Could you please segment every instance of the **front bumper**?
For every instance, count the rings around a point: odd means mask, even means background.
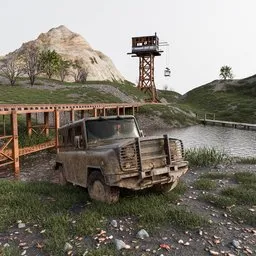
[[[168,166],[140,172],[126,173],[118,175],[111,175],[107,177],[108,181],[107,183],[111,186],[115,186],[129,189],[138,190],[146,188],[151,187],[156,184],[162,184],[175,182],[177,180],[188,171],[188,163],[185,161],[177,165]]]

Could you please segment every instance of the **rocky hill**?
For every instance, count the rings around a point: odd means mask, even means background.
[[[78,34],[71,31],[67,28],[62,25],[56,28],[53,28],[46,33],[40,34],[38,38],[23,44],[20,48],[14,52],[24,52],[26,48],[32,45],[36,45],[38,47],[42,50],[54,50],[61,55],[64,59],[71,60],[82,60],[82,66],[88,71],[88,75],[87,80],[92,81],[102,81],[106,80],[113,81],[124,81],[125,79],[121,74],[116,68],[110,58],[99,51],[93,49],[89,44],[83,37]],[[73,81],[73,77],[69,75],[65,80],[69,81]],[[10,55],[14,53],[9,53]]]

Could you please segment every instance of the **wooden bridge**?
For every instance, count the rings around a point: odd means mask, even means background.
[[[63,121],[61,119],[61,115],[68,113],[68,122],[71,122],[86,116],[92,116],[96,117],[98,116],[135,114],[141,104],[139,103],[112,103],[110,104],[23,104],[14,104],[10,105],[4,104],[0,104],[0,116],[2,116],[2,131],[0,128],[0,168],[9,165],[13,166],[15,177],[19,178],[20,170],[20,164],[19,157],[50,148],[57,148],[58,144],[58,129]],[[34,145],[22,148],[19,148],[19,137],[18,132],[19,122],[19,117],[25,117],[26,123],[27,135],[31,137],[33,133],[38,135],[43,134],[48,138],[50,129],[54,129],[55,138],[54,140],[50,140],[44,143]],[[6,127],[9,121],[11,129],[8,135]],[[38,123],[38,115],[41,115],[43,121]],[[34,119],[36,119],[36,124],[34,124]]]
[[[207,114],[205,114],[203,118],[198,118],[198,120],[202,123],[206,125],[208,124],[213,125],[218,125],[230,127],[239,129],[256,130],[256,124],[246,123],[236,122],[230,121],[216,120],[215,118],[215,114],[209,113]],[[211,118],[206,118],[209,116]]]

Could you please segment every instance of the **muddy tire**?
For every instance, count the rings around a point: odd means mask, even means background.
[[[119,197],[119,188],[115,187],[111,187],[105,184],[104,178],[102,174],[98,171],[94,171],[89,175],[88,180],[88,192],[91,199],[108,203],[114,203],[118,201]]]
[[[154,191],[162,193],[167,193],[174,189],[177,185],[178,184],[178,180],[175,181],[170,183],[162,184],[160,184],[154,185],[153,190],[154,188]]]
[[[66,185],[67,183],[67,181],[65,175],[63,166],[60,166],[58,170],[59,174],[59,178],[58,176],[59,180],[59,184],[62,185]]]

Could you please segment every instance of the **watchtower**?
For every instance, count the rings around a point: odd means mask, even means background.
[[[127,54],[132,54],[132,57],[139,57],[139,81],[137,87],[146,93],[148,92],[151,96],[151,100],[154,102],[158,102],[158,99],[155,85],[154,76],[154,60],[155,56],[160,56],[163,51],[159,50],[159,37],[158,39],[156,32],[154,36],[150,36],[134,37],[132,39],[132,52]]]

